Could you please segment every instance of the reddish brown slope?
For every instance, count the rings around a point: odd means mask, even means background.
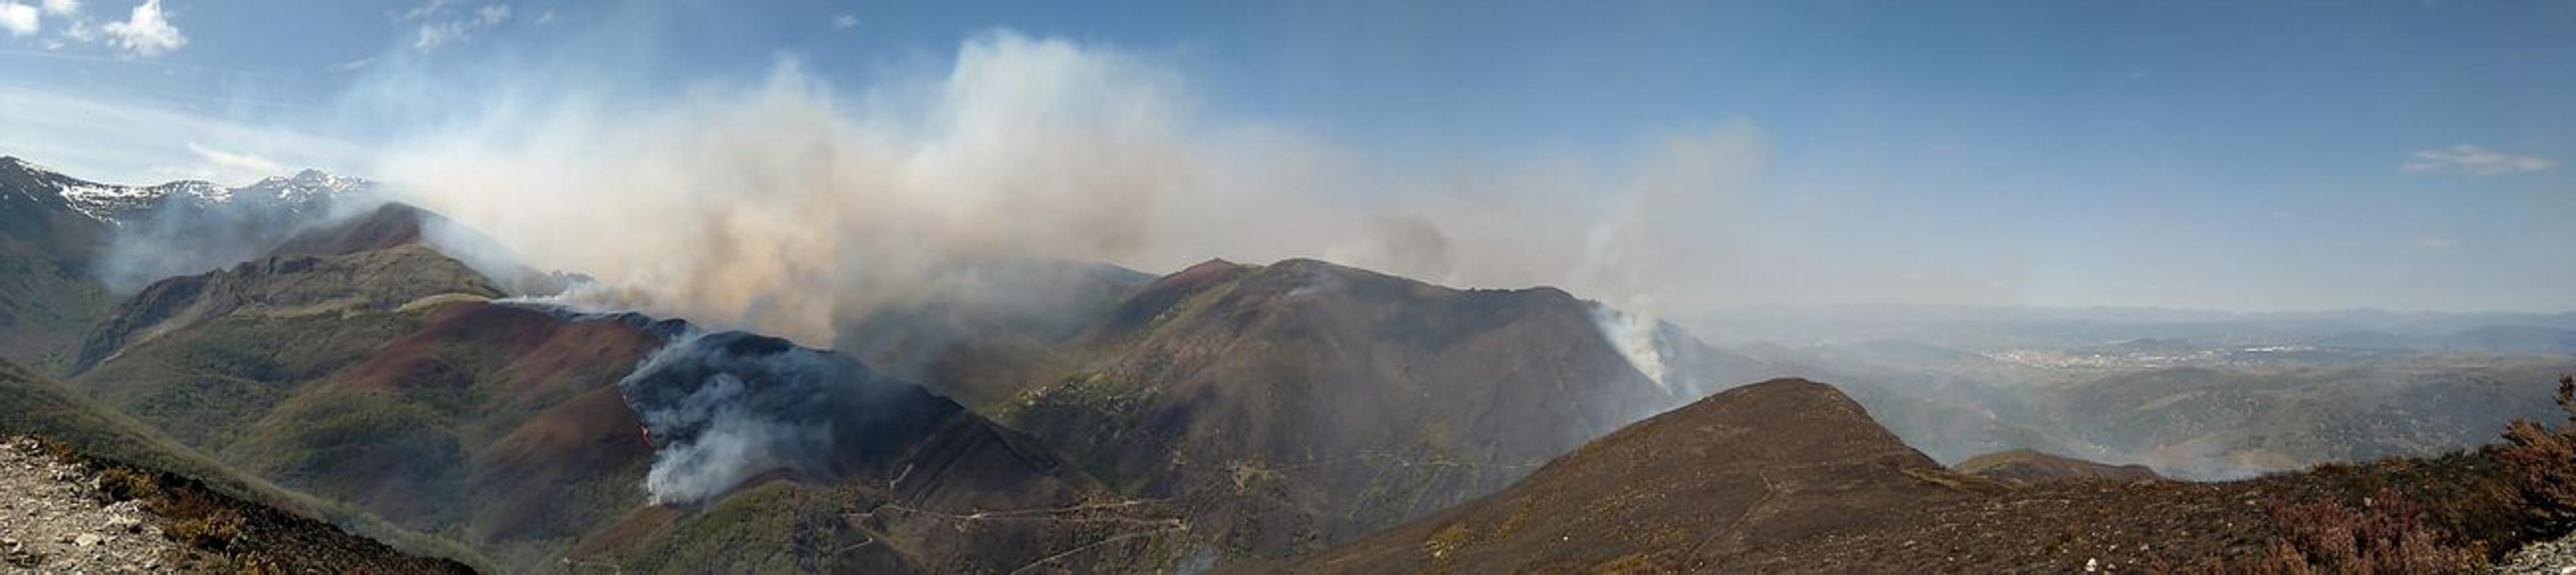
[[[2492,557],[2527,541],[2558,538],[2571,505],[2563,497],[2572,432],[2523,428],[2513,442],[2431,459],[2394,459],[2317,468],[2237,482],[2091,481],[2027,484],[1997,482],[1943,470],[1894,439],[1842,394],[1824,385],[1798,380],[1778,380],[1732,390],[1621,430],[1556,461],[1503,492],[1289,565],[1247,569],[1310,573],[1450,572],[1771,573],[1959,572],[1963,573],[2170,572],[2478,572],[2481,549]]]
[[[1938,465],[1874,423],[1858,404],[1826,385],[1791,378],[1733,389],[1618,431],[1547,465],[1510,489],[1299,563],[1296,571],[1369,573],[1441,570],[1469,573],[1638,569],[1657,572],[1690,569],[1720,560],[1790,547],[1808,538],[1873,522],[1882,510],[1958,495],[1926,479],[1942,477]]]
[[[386,203],[352,221],[306,231],[291,237],[269,252],[272,256],[295,255],[337,255],[384,249],[422,242],[424,226],[440,220],[440,216],[402,203]]]
[[[473,494],[471,523],[491,539],[554,538],[577,536],[624,505],[609,496],[632,489],[602,489],[606,480],[637,475],[653,453],[642,439],[640,421],[618,394],[616,382],[662,342],[630,323],[613,321],[570,321],[552,313],[512,306],[470,302],[451,304],[430,312],[419,330],[388,344],[329,383],[344,388],[396,394],[454,407],[447,414],[467,452],[470,472],[462,479]],[[345,481],[369,485],[399,483],[396,469],[355,467],[334,473]],[[393,506],[397,501],[361,501],[372,506]],[[418,498],[418,494],[395,491],[384,496]],[[441,401],[453,397],[472,398],[467,404]]]

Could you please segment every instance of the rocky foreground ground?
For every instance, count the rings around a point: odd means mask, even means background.
[[[98,493],[96,473],[45,454],[34,440],[12,439],[0,445],[0,493],[8,494],[0,499],[0,569],[12,573],[139,573],[175,571],[194,566],[215,567],[221,562],[166,538],[137,500],[110,503]]]
[[[228,573],[355,572],[384,573],[453,573],[471,570],[455,562],[409,556],[323,523],[216,494],[189,479],[86,459],[58,445],[20,437],[0,437],[0,574]]]
[[[2576,575],[2576,533],[2557,540],[2531,544],[2512,554],[2499,564],[2495,572],[2501,575]]]

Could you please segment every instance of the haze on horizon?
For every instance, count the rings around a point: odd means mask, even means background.
[[[195,177],[233,184],[306,166],[386,180],[542,266],[595,274],[691,317],[809,335],[828,328],[795,320],[958,289],[957,264],[1031,257],[1107,261],[1159,274],[1214,257],[1253,262],[1310,256],[1458,286],[1557,285],[1629,310],[1671,315],[1750,306],[1872,304],[2290,310],[2569,311],[2576,303],[2576,68],[2576,4],[2564,2],[2071,5],[2028,1],[1945,7],[1892,3],[1306,4],[1283,5],[961,3],[931,7],[832,2],[252,2],[0,1],[0,150],[78,175],[136,184]]]

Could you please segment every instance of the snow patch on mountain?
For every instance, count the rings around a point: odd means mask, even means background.
[[[71,208],[99,221],[117,222],[116,214],[147,209],[160,195],[145,188],[103,185],[85,182],[66,182],[58,192]]]
[[[49,183],[71,208],[93,219],[119,226],[129,225],[146,218],[155,210],[176,205],[199,208],[254,204],[300,213],[341,198],[370,193],[376,190],[375,182],[359,178],[339,176],[308,169],[293,175],[270,177],[242,187],[227,187],[206,181],[186,180],[147,186],[102,184],[65,176],[42,166],[16,158],[5,158],[6,166],[36,175],[38,180]]]

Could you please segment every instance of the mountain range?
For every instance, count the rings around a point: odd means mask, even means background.
[[[198,182],[126,188],[82,181],[10,158],[0,171],[0,357],[46,375],[8,382],[64,407],[4,422],[3,432],[90,436],[99,456],[242,484],[235,496],[313,515],[404,550],[506,571],[987,573],[1241,570],[1871,571],[1912,566],[2066,571],[2096,561],[2181,568],[2199,556],[2251,561],[2278,556],[2276,517],[2246,499],[2368,498],[2358,477],[2403,477],[2412,464],[2215,483],[2172,482],[2150,469],[2074,459],[2190,451],[2280,472],[2327,460],[2434,454],[2481,443],[2510,419],[2548,412],[2543,378],[2565,360],[2546,355],[2466,362],[2444,353],[2341,366],[2329,379],[2407,375],[2360,392],[2326,385],[2310,367],[2117,369],[2034,387],[1981,378],[2027,372],[2001,354],[1889,339],[1847,347],[1712,346],[1674,324],[1646,323],[1556,288],[1457,289],[1310,259],[1251,265],[1215,259],[1161,276],[1088,262],[996,261],[963,272],[1038,287],[1006,302],[963,292],[845,319],[829,349],[636,312],[569,308],[544,298],[585,279],[460,250],[441,215],[386,199],[374,184],[309,171],[229,190]],[[2492,484],[2492,466],[2418,482],[2427,497]],[[2447,544],[2516,543],[2535,537],[2439,523]],[[2089,353],[2172,354],[2200,344],[2154,340]],[[2139,514],[2137,528],[2051,500]],[[2174,538],[2169,530],[2213,521],[2243,527]]]

